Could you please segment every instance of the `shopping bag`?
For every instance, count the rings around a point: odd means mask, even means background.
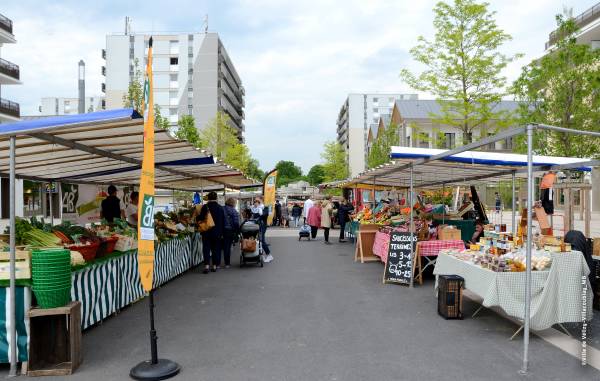
[[[207,210],[207,213],[205,219],[199,222],[198,227],[198,231],[202,233],[206,232],[214,227],[215,225],[214,221],[210,212],[210,210]]]

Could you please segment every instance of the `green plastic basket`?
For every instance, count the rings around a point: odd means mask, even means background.
[[[54,288],[54,287],[71,285],[71,278],[67,277],[41,278],[37,277],[33,279],[32,285],[36,287],[50,287]]]
[[[71,288],[64,288],[56,290],[39,290],[34,287],[34,293],[39,306],[44,309],[52,308],[61,307],[69,303],[71,299]]]

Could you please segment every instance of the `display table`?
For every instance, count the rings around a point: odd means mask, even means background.
[[[373,245],[376,233],[378,232],[380,226],[376,224],[360,224],[356,246],[355,255],[355,261],[359,261],[362,263],[366,262],[379,261],[379,258],[373,254]]]
[[[456,249],[461,250],[466,248],[462,240],[432,240],[430,241],[423,241],[417,242],[417,246],[416,251],[417,251],[416,262],[416,271],[415,280],[418,280],[421,286],[423,283],[423,274],[426,268],[436,264],[437,258],[441,250],[452,249]],[[422,259],[424,257],[427,262],[424,267],[422,264]]]
[[[569,253],[552,253],[552,266],[549,271],[532,271],[530,323],[533,330],[541,330],[549,328],[555,324],[582,321],[582,301],[583,289],[582,280],[584,276],[587,282],[587,319],[592,319],[592,291],[587,277],[589,269],[582,254],[578,251]],[[434,271],[434,275],[459,275],[465,279],[465,288],[483,298],[482,304],[485,307],[499,307],[509,316],[522,321],[524,316],[525,284],[526,272],[495,272],[442,253],[438,256]]]
[[[82,329],[85,329],[102,320],[126,306],[142,298],[145,294],[141,284],[138,272],[137,251],[134,250],[110,259],[104,262],[73,272],[72,277],[71,299],[80,301],[82,305]],[[202,256],[200,248],[200,234],[195,234],[184,239],[174,239],[160,244],[156,247],[153,283],[155,289],[171,279],[202,262]]]
[[[27,361],[28,356],[29,324],[29,320],[27,313],[31,306],[31,287],[17,286],[15,290],[16,331],[17,335],[17,362]],[[9,328],[12,322],[10,318],[10,314],[7,314],[8,309],[9,287],[0,287],[0,315],[0,363],[9,363],[10,350],[9,349],[10,330]]]

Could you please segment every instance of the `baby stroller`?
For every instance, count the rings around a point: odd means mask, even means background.
[[[261,241],[259,237],[260,231],[260,226],[256,220],[246,220],[240,227],[241,234],[240,255],[240,268],[248,264],[256,264],[263,268],[264,264],[262,254],[263,254]]]
[[[302,237],[307,238],[308,238],[309,242],[311,239],[311,229],[309,225],[305,224],[301,226],[299,230],[299,235],[298,240],[300,241]]]

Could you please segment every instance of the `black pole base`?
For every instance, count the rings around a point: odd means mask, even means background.
[[[141,380],[156,381],[169,379],[177,375],[180,371],[180,366],[176,363],[167,359],[158,359],[157,364],[152,364],[150,360],[143,361],[130,370],[130,377],[136,380]]]

